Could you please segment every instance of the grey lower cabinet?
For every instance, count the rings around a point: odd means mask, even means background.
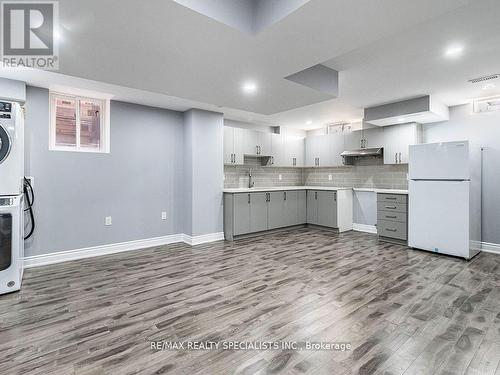
[[[334,228],[338,228],[337,205],[337,191],[321,191],[309,190],[307,193],[307,223],[317,225]]]
[[[267,193],[250,193],[250,232],[256,232],[263,231],[268,229],[268,214]]]
[[[404,194],[386,194],[379,193],[377,196],[377,230],[380,240],[403,242],[406,243],[408,236],[408,196]]]
[[[226,239],[231,240],[234,236],[297,225],[306,224],[306,191],[294,191],[251,192],[253,193],[224,193],[224,231]]]

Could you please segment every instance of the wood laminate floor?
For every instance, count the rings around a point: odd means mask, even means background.
[[[178,244],[70,262],[26,270],[22,292],[0,297],[0,374],[228,374],[263,374],[272,373],[295,374],[500,374],[500,256],[482,253],[470,262],[408,249],[402,246],[378,243],[375,235],[353,232],[340,234],[314,229],[300,229],[261,236],[257,238],[195,246]],[[217,350],[207,351],[157,351],[151,349],[151,340],[268,341],[332,341],[352,343],[351,351],[313,351],[291,350],[248,351]]]

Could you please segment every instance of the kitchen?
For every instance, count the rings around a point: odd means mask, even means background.
[[[0,90],[0,370],[1,374],[401,374],[500,374],[500,194],[500,22],[500,3],[495,0],[379,0],[153,0],[139,5],[133,0],[1,1]]]

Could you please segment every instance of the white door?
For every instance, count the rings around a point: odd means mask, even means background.
[[[421,179],[434,180],[438,179],[443,180],[465,180],[470,178],[469,143],[465,141],[463,142],[453,142],[413,145],[409,147],[410,152],[409,161],[409,178],[417,180]]]
[[[470,183],[466,181],[412,181],[409,184],[408,244],[412,247],[419,249],[463,257],[469,257],[469,195]]]

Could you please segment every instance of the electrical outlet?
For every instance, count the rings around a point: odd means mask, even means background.
[[[167,213],[166,212],[162,212],[161,214],[161,218],[162,220],[166,220],[167,218]]]
[[[25,177],[29,182],[32,188],[34,189],[34,177],[32,176],[25,176]]]
[[[112,218],[111,216],[107,216],[106,218],[105,216],[105,225],[108,226],[112,225]]]
[[[278,178],[281,182],[282,179],[282,175],[280,174],[279,173]]]
[[[331,181],[332,181],[332,174],[329,174],[328,176],[328,180]]]

